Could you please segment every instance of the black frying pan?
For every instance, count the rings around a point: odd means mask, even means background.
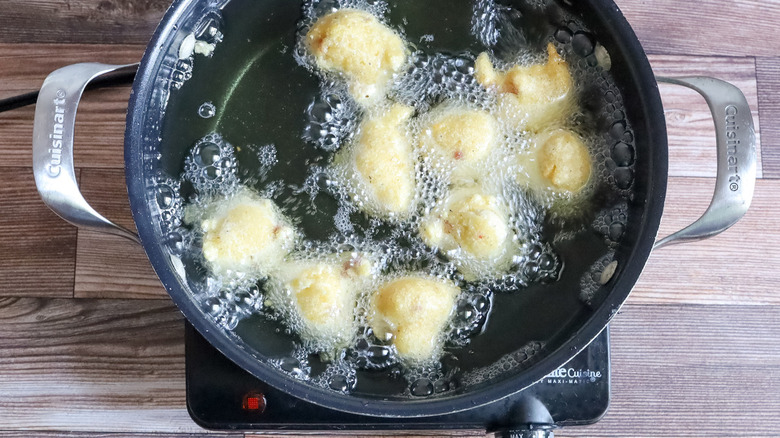
[[[282,160],[305,156],[299,129],[283,120],[298,118],[309,102],[290,98],[285,89],[317,86],[314,78],[280,57],[276,46],[292,44],[302,5],[288,0],[178,0],[171,6],[151,40],[138,70],[129,104],[125,145],[127,188],[139,237],[119,228],[92,210],[80,195],[73,174],[72,151],[74,118],[79,98],[89,80],[125,73],[136,68],[87,64],[67,67],[49,76],[40,93],[35,123],[34,162],[37,184],[46,203],[69,222],[140,240],[160,279],[179,308],[200,333],[230,359],[265,382],[303,400],[337,410],[366,415],[392,417],[429,416],[460,411],[493,402],[528,387],[570,359],[601,332],[626,299],[654,246],[663,207],[667,177],[667,141],[664,117],[655,77],[634,32],[611,0],[548,1],[543,8],[530,7],[521,0],[505,1],[525,13],[528,37],[552,33],[566,13],[574,15],[610,55],[612,72],[624,103],[623,120],[593,117],[596,128],[614,134],[615,143],[629,141],[636,154],[629,167],[613,161],[615,175],[630,176],[631,197],[624,199],[627,206],[623,235],[613,246],[616,271],[587,301],[579,296],[579,280],[606,250],[605,236],[590,232],[559,249],[567,255],[560,282],[532,285],[516,294],[493,294],[493,311],[482,332],[465,348],[451,350],[461,374],[468,375],[508,357],[516,358],[513,366],[489,378],[462,382],[449,390],[423,397],[402,396],[398,381],[384,371],[364,373],[353,393],[345,394],[310,384],[268,364],[290,353],[295,340],[273,322],[256,315],[245,320],[234,330],[224,330],[204,309],[194,264],[178,254],[176,236],[161,224],[160,179],[179,176],[186,151],[205,134],[217,129],[234,144],[264,143],[258,132],[274,135]],[[713,205],[699,222],[665,240],[661,244],[707,237],[726,229],[742,216],[749,205],[755,180],[755,140],[749,108],[739,90],[713,79],[692,78],[676,81],[704,93],[713,111],[719,143],[719,175]],[[391,21],[407,18],[409,38],[430,19],[451,23],[434,40],[466,50],[480,50],[473,42],[460,42],[468,33],[470,2],[402,0],[391,4]],[[181,44],[189,34],[212,35],[220,29],[225,37],[209,61],[197,60],[194,72],[179,58]],[[196,117],[198,105],[210,99],[222,111],[221,117],[208,120]],[[583,93],[583,105],[596,113],[606,97]],[[280,103],[275,109],[260,104],[272,93]],[[604,209],[617,199],[601,198]]]

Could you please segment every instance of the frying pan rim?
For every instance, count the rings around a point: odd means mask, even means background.
[[[125,136],[125,172],[132,213],[145,251],[160,280],[177,306],[197,331],[228,358],[266,383],[302,400],[331,409],[362,415],[393,418],[436,416],[470,409],[500,400],[516,393],[540,380],[573,357],[593,340],[607,325],[623,304],[644,267],[656,238],[665,199],[668,165],[666,126],[658,87],[644,51],[629,24],[612,0],[586,0],[587,8],[598,15],[598,19],[612,27],[612,33],[624,36],[616,41],[629,63],[647,117],[642,122],[647,124],[652,154],[648,156],[651,181],[639,238],[631,251],[630,261],[623,269],[607,299],[595,310],[587,322],[567,341],[524,371],[484,388],[450,397],[414,400],[377,400],[339,394],[298,381],[255,359],[206,318],[171,269],[152,214],[144,166],[144,148],[150,140],[144,135],[147,118],[147,103],[151,101],[163,59],[163,47],[172,44],[171,37],[179,28],[179,24],[198,3],[208,3],[203,0],[174,0],[153,35],[144,55],[133,86],[128,109]]]

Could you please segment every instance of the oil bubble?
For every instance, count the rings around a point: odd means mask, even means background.
[[[614,175],[615,183],[619,189],[629,189],[633,182],[634,177],[633,172],[631,168],[622,167],[618,168],[614,171]]]
[[[434,393],[434,386],[430,379],[422,378],[417,380],[412,384],[410,389],[413,396],[419,397],[423,397],[428,396]]]
[[[555,32],[554,37],[558,42],[565,44],[569,43],[572,39],[572,35],[571,30],[565,27],[561,27],[563,28],[560,28]]]
[[[624,202],[606,209],[599,212],[592,226],[599,234],[603,235],[610,246],[615,246],[626,230],[628,221],[628,205]]]
[[[272,144],[268,144],[257,148],[256,155],[259,166],[257,172],[260,177],[260,181],[264,181],[268,174],[275,165],[278,164],[277,151],[276,146]]]
[[[609,239],[613,241],[618,241],[623,235],[625,231],[625,226],[621,223],[613,223],[609,228]]]
[[[623,139],[624,134],[626,131],[626,124],[622,121],[618,121],[613,124],[609,131],[610,134],[613,139],[618,140]]]
[[[539,283],[546,283],[554,281],[560,276],[563,266],[557,254],[550,245],[540,242],[536,242],[531,245],[529,252],[525,256],[521,256],[518,262],[515,266],[515,271],[519,272],[520,276],[519,280],[520,284]]]
[[[391,349],[386,346],[372,346],[367,349],[367,356],[374,365],[381,366],[389,361],[391,357],[392,353]]]
[[[239,181],[237,173],[237,161],[233,147],[229,143],[225,142],[220,134],[213,133],[204,137],[194,145],[185,159],[183,179],[190,182],[197,193],[207,198],[217,195],[227,195],[234,192],[239,186]]]
[[[355,384],[355,380],[350,378],[349,376],[341,375],[335,375],[330,378],[328,386],[335,391],[346,393],[350,392],[354,388]]]
[[[166,237],[165,242],[172,254],[176,255],[180,255],[186,250],[188,246],[182,234],[178,232],[172,232]]]
[[[213,103],[209,102],[205,102],[200,106],[198,110],[198,114],[201,118],[206,119],[213,118],[216,114],[216,108]]]
[[[358,338],[350,352],[350,358],[357,367],[363,369],[374,370],[386,369],[399,362],[393,347],[384,344],[388,344],[392,341],[392,337],[381,337],[384,339],[378,339],[375,335],[372,330],[367,328],[358,335]],[[364,309],[368,307],[368,300],[362,300],[359,307]]]
[[[572,38],[571,42],[574,52],[578,55],[582,57],[587,57],[593,53],[595,46],[592,38],[588,33],[582,32],[577,32]]]
[[[161,209],[165,209],[170,208],[174,201],[175,197],[173,190],[170,186],[164,185],[159,185],[156,190],[156,198],[158,205]]]
[[[285,357],[278,361],[279,368],[287,373],[292,376],[298,379],[305,379],[308,375],[309,369],[306,362],[302,361],[298,358],[294,357]]]
[[[219,161],[220,155],[220,146],[214,143],[206,141],[199,144],[197,150],[194,154],[194,158],[196,163],[201,166],[211,166]]]
[[[474,307],[478,312],[482,313],[486,313],[486,312],[490,305],[490,300],[488,296],[482,295],[476,295],[471,301]]]
[[[180,59],[176,62],[176,65],[171,74],[171,85],[173,89],[179,89],[183,86],[185,82],[192,78],[194,61],[192,56],[188,57],[190,58]]]
[[[355,130],[358,111],[355,103],[344,86],[334,82],[330,82],[325,86],[323,91],[309,106],[307,110],[307,123],[304,128],[303,139],[326,151],[332,152],[338,150],[342,144],[348,143],[351,139]]]
[[[452,388],[450,382],[443,380],[437,380],[434,384],[434,392],[438,394],[448,391]]]
[[[181,224],[183,212],[183,201],[181,195],[181,183],[170,178],[159,176],[154,178],[154,185],[153,192],[156,204],[159,210],[160,224],[161,231],[166,234],[179,228]]]
[[[611,152],[611,156],[616,165],[620,167],[624,167],[632,165],[634,161],[634,148],[630,145],[621,141],[614,145]]]

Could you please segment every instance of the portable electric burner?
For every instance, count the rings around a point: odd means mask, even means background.
[[[190,324],[186,326],[186,362],[187,406],[193,420],[203,427],[210,429],[243,429],[273,431],[302,431],[307,430],[334,431],[485,430],[501,436],[542,438],[553,436],[552,429],[565,426],[590,424],[599,420],[607,410],[610,398],[610,364],[608,327],[577,356],[530,388],[498,402],[462,412],[433,417],[411,418],[380,418],[350,414],[325,408],[300,400],[269,386],[234,364],[208,343]]]

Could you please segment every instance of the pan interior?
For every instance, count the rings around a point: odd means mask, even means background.
[[[651,184],[654,163],[646,123],[642,99],[636,98],[635,69],[624,57],[626,49],[615,42],[610,28],[577,9],[590,7],[580,4],[574,6],[542,1],[501,3],[518,11],[529,45],[542,48],[545,41],[565,26],[575,39],[580,32],[603,45],[612,57],[612,75],[626,105],[621,108],[595,84],[578,91],[593,124],[611,144],[629,144],[635,151],[635,162],[628,171],[634,179],[629,195],[606,184],[594,197],[592,209],[580,219],[586,229],[567,239],[555,239],[568,226],[546,223],[545,238],[561,257],[563,268],[559,280],[548,284],[532,284],[514,292],[492,294],[490,316],[466,347],[448,348],[443,366],[458,370],[450,388],[422,398],[410,395],[408,381],[396,369],[357,371],[357,386],[348,394],[317,388],[294,375],[296,370],[272,368],[268,363],[282,363],[293,355],[299,340],[279,322],[257,314],[243,319],[233,331],[226,331],[215,324],[198,298],[205,292],[196,290],[204,271],[185,257],[179,259],[169,240],[162,248],[170,258],[165,269],[177,272],[178,284],[168,288],[188,318],[207,319],[209,323],[194,324],[236,344],[245,358],[239,363],[262,379],[308,386],[314,401],[350,411],[353,407],[339,406],[340,398],[387,402],[403,401],[409,406],[432,400],[458,400],[485,389],[504,396],[532,383],[561,363],[551,364],[547,359],[571,356],[602,328],[627,294],[647,255],[636,260],[637,243],[654,234],[658,224],[648,220],[648,200],[653,191]],[[160,73],[168,94],[159,134],[159,147],[152,155],[145,149],[147,187],[153,178],[176,179],[182,174],[186,154],[200,138],[217,132],[230,144],[241,147],[236,156],[243,173],[256,172],[256,147],[274,144],[279,165],[272,168],[267,180],[281,179],[302,187],[307,176],[307,163],[326,163],[329,155],[301,139],[307,123],[306,109],[319,92],[319,78],[297,64],[291,53],[296,43],[296,29],[301,16],[301,4],[287,0],[232,0],[214,11],[212,20],[224,36],[211,57],[197,56],[186,80],[174,87],[178,67]],[[424,52],[478,53],[485,49],[471,33],[473,1],[430,0],[400,0],[390,3],[389,23],[402,24],[406,38]],[[310,239],[325,239],[336,230],[323,225],[322,217],[303,217],[300,225]],[[605,257],[618,263],[617,273],[605,287],[598,284],[598,263],[603,271]],[[203,20],[190,18],[193,24],[173,32],[168,41],[182,41],[189,31],[197,31]],[[312,354],[305,358],[313,375],[327,366]],[[324,200],[320,210],[330,217],[336,212],[336,203]],[[204,118],[204,104],[213,105],[214,114]],[[618,224],[622,227],[619,239],[609,239]],[[617,169],[613,158],[605,157],[605,166]],[[583,283],[594,289],[583,296]],[[285,197],[307,197],[290,191]],[[149,193],[151,206],[159,194]],[[193,303],[201,309],[187,314]],[[160,230],[158,241],[167,241]]]

